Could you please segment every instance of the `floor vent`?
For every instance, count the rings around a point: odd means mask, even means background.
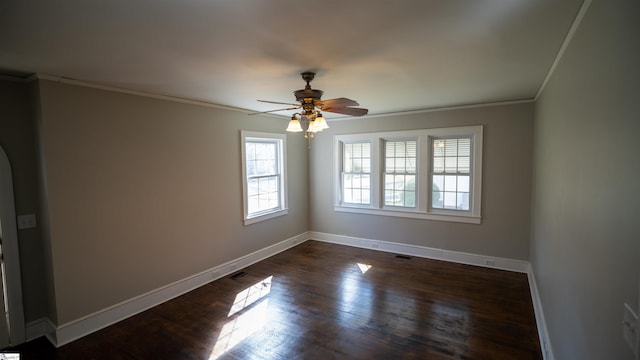
[[[232,279],[236,279],[244,276],[248,273],[244,271],[240,271],[230,276]]]
[[[404,255],[397,255],[394,257],[401,259],[410,260],[411,258],[410,256]]]

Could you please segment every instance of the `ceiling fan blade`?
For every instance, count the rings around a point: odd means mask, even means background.
[[[276,104],[285,105],[298,106],[298,104],[289,103],[281,102],[272,101],[262,100],[258,100],[256,101],[267,103]]]
[[[338,106],[359,106],[359,103],[353,100],[346,98],[337,98],[333,99],[330,99],[317,102],[319,106],[322,107],[327,106],[325,107]]]
[[[280,109],[271,110],[258,112],[249,113],[248,115],[252,115],[270,113],[274,112],[292,110],[299,109],[299,106],[295,106],[297,107],[293,107]]]
[[[367,114],[368,113],[368,109],[361,108],[347,107],[329,107],[325,108],[322,108],[322,112],[323,111],[342,114],[354,116],[362,116]]]

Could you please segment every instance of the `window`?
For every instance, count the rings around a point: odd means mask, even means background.
[[[416,201],[416,178],[417,140],[411,140],[407,141],[384,141],[385,153],[384,186],[384,204],[388,206],[415,207]]]
[[[370,204],[371,180],[371,144],[366,142],[358,143],[345,143],[343,146],[343,161],[342,184],[343,202],[350,204]]]
[[[471,137],[460,137],[462,138],[433,139],[432,176],[432,207],[438,209],[469,210],[470,179]]]
[[[481,222],[482,125],[460,127],[377,133],[338,135],[334,137],[336,194],[334,210],[338,211],[437,220],[473,223]]]
[[[241,131],[242,155],[244,214],[244,221],[246,225],[278,216],[287,214],[286,194],[285,157],[285,135],[277,134],[257,133]]]

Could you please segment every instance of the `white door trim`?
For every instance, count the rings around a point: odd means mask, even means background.
[[[23,308],[23,303],[18,240],[16,222],[15,206],[13,190],[11,166],[4,150],[0,146],[0,219],[2,223],[3,249],[5,263],[6,275],[5,273],[10,329],[10,341],[11,345],[16,345],[25,342],[25,328]]]

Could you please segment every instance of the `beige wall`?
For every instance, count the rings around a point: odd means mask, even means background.
[[[525,260],[529,259],[531,176],[533,129],[533,102],[520,104],[479,107],[464,109],[428,112],[417,114],[336,121],[330,122],[331,128],[320,133],[314,141],[311,152],[311,229],[314,231],[423,246],[469,253]],[[482,221],[481,225],[333,212],[333,135],[338,134],[460,126],[465,125],[484,125]]]
[[[40,128],[43,158],[52,265],[57,313],[51,315],[61,325],[247,254],[309,230],[307,152],[300,136],[288,136],[289,215],[248,226],[243,226],[240,157],[240,129],[282,133],[287,120],[262,116],[249,117],[241,112],[168,101],[40,80],[41,114]]]
[[[239,112],[137,96],[42,80],[36,88],[39,96],[35,109],[40,141],[41,193],[44,260],[40,259],[37,265],[46,270],[40,283],[48,292],[49,301],[35,307],[59,325],[64,324],[311,229],[317,231],[383,240],[507,258],[527,260],[529,256],[531,164],[533,104],[529,103],[333,122],[330,129],[318,135],[309,153],[301,134],[288,135],[289,190],[290,210],[288,216],[248,226],[242,225],[239,133],[241,129],[282,133],[286,120],[270,117],[249,117]],[[479,225],[334,213],[332,205],[332,134],[360,132],[365,121],[367,132],[484,124],[483,222]]]
[[[536,106],[535,133],[535,164],[532,251],[532,261],[549,332],[552,349],[556,359],[634,359],[631,351],[623,341],[621,325],[624,301],[638,310],[640,263],[640,199],[638,188],[640,181],[639,141],[640,137],[640,118],[638,114],[640,74],[640,2],[620,0],[612,1],[594,0],[587,12]]]

